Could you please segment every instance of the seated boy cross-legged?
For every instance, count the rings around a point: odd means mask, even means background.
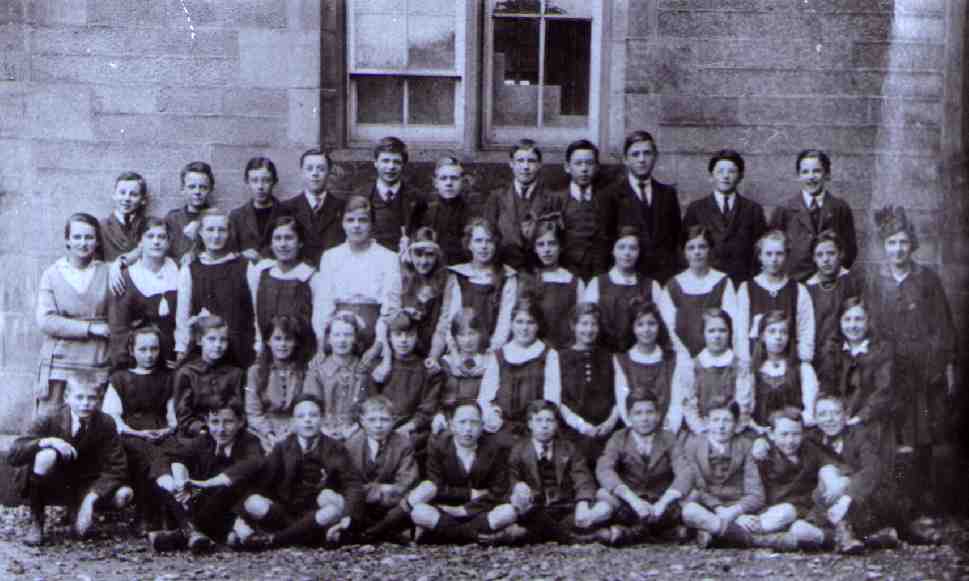
[[[14,484],[28,500],[31,516],[30,528],[23,539],[24,544],[36,546],[44,543],[45,506],[49,504],[66,504],[71,512],[77,511],[73,529],[81,539],[90,534],[96,508],[124,508],[133,497],[133,489],[126,484],[127,470],[126,457],[112,417],[98,410],[105,385],[92,375],[79,372],[66,380],[65,405],[49,415],[42,415],[31,424],[26,435],[15,439],[9,454],[9,463],[18,468]]]
[[[609,543],[615,544],[635,542],[656,534],[676,538],[686,531],[678,526],[680,521],[679,493],[671,487],[674,479],[674,459],[679,451],[675,436],[670,432],[660,429],[660,415],[656,399],[652,392],[631,395],[626,402],[629,426],[613,434],[597,462],[596,475],[602,487],[596,497],[608,506],[612,525],[609,531]]]
[[[508,460],[511,492],[508,504],[494,509],[502,514],[507,514],[509,506],[515,523],[526,530],[528,540],[537,542],[554,541],[562,542],[608,540],[608,529],[595,530],[607,521],[610,509],[606,502],[596,501],[596,482],[584,456],[573,443],[559,436],[559,412],[555,403],[545,400],[535,400],[528,405],[526,412],[528,436],[520,439],[511,450]]]
[[[164,507],[173,518],[177,527],[173,530],[153,531],[148,536],[151,547],[157,551],[175,550],[186,545],[194,552],[203,552],[213,548],[215,542],[224,542],[235,519],[234,509],[242,499],[244,492],[243,476],[251,465],[259,463],[263,457],[259,438],[245,429],[245,416],[242,402],[236,398],[229,398],[206,413],[207,432],[191,439],[180,440],[174,449],[162,456],[152,470],[152,475],[159,489],[163,490]]]
[[[359,522],[355,523],[354,528],[363,540],[372,542],[392,538],[410,524],[407,514],[398,508],[403,498],[417,482],[419,475],[413,447],[407,436],[394,430],[396,418],[395,406],[391,400],[383,396],[373,396],[361,403],[360,420],[362,431],[357,431],[345,444],[355,468],[363,476],[364,482],[365,509]]]
[[[704,549],[715,542],[719,545],[747,546],[751,543],[749,524],[738,517],[757,513],[764,505],[764,488],[756,463],[750,453],[752,443],[749,438],[736,434],[736,427],[739,415],[739,407],[736,402],[713,402],[707,412],[707,433],[694,436],[687,441],[674,469],[676,476],[672,488],[685,497],[682,502],[682,517],[684,525],[697,529],[697,544]]]
[[[813,509],[813,494],[818,484],[818,472],[827,462],[827,456],[817,443],[811,440],[805,440],[802,414],[797,408],[789,407],[772,412],[769,418],[770,429],[768,441],[758,440],[754,447],[767,446],[762,454],[754,452],[765,489],[767,508],[759,515],[748,514],[737,518],[737,523],[753,533],[752,541],[755,546],[769,547],[777,550],[812,549],[819,548],[825,540],[824,531],[806,519]]]
[[[512,523],[514,514],[509,506],[502,511],[493,510],[499,500],[506,496],[508,485],[507,450],[494,439],[483,435],[482,410],[475,400],[458,400],[452,408],[447,410],[450,433],[430,439],[427,460],[427,479],[420,483],[402,503],[403,510],[408,511],[413,522],[421,533],[422,542],[436,541],[453,543],[474,542],[482,535],[490,535]]]
[[[294,399],[292,410],[292,433],[285,439],[277,443],[259,468],[260,481],[256,486],[257,493],[249,495],[243,503],[242,522],[237,521],[234,532],[239,545],[254,549],[301,544],[338,543],[342,533],[360,516],[363,505],[363,482],[343,445],[321,433],[323,403],[315,395],[303,394]]]

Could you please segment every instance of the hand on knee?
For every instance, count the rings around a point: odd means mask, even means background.
[[[133,489],[128,486],[122,486],[113,494],[112,503],[115,509],[119,509],[123,508],[129,504],[133,498],[134,494]]]
[[[317,498],[317,506],[322,509],[331,507],[341,514],[345,511],[345,501],[343,496],[330,489],[324,489],[319,494]]]
[[[799,544],[819,544],[823,543],[825,535],[821,529],[804,520],[797,520],[791,526],[790,531]]]
[[[173,477],[167,474],[158,478],[156,481],[157,486],[161,489],[169,493],[173,493],[175,490],[175,485]]]
[[[271,507],[271,501],[259,495],[251,495],[244,501],[243,506],[246,515],[256,520],[260,520],[266,517]]]
[[[440,513],[433,507],[427,504],[416,504],[413,508],[410,514],[412,522],[418,526],[430,529],[435,528],[440,518]]]
[[[58,453],[53,449],[47,448],[39,451],[34,455],[33,470],[34,475],[44,476],[52,472],[58,461]]]
[[[423,481],[409,493],[407,497],[408,501],[412,507],[416,506],[419,504],[425,504],[433,500],[437,493],[437,487],[432,481]]]

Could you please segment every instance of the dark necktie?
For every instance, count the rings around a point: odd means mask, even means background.
[[[74,438],[77,441],[81,441],[86,435],[89,429],[89,419],[79,419],[79,426]]]
[[[646,187],[648,183],[646,180],[639,180],[637,183],[640,196],[642,203],[646,204],[647,206],[651,206],[651,201],[647,195]]]
[[[820,212],[819,195],[813,195],[811,198],[811,202],[809,206],[809,210],[815,231],[819,230],[820,224]]]
[[[539,445],[540,449],[539,458],[540,461],[550,461],[551,459],[550,447],[548,443],[540,443]]]

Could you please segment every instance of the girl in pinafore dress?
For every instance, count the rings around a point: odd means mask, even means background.
[[[657,302],[662,294],[659,283],[639,274],[637,267],[639,252],[639,231],[631,227],[621,227],[613,247],[614,266],[608,273],[594,277],[586,289],[584,301],[598,304],[602,315],[601,319],[602,345],[613,353],[621,353],[627,351],[636,341],[633,331],[633,300],[641,302]]]
[[[128,336],[128,351],[134,366],[130,369],[118,370],[112,373],[102,406],[103,411],[114,418],[128,461],[128,471],[135,493],[135,501],[140,511],[141,524],[145,531],[159,530],[161,526],[159,509],[163,504],[156,494],[156,487],[150,476],[152,466],[163,454],[173,449],[174,440],[170,437],[177,428],[171,371],[167,369],[161,357],[162,332],[154,326],[146,326],[134,330]]]
[[[441,368],[445,375],[444,383],[440,398],[440,410],[435,416],[432,422],[432,434],[439,434],[448,429],[447,415],[460,401],[477,400],[485,369],[484,340],[485,335],[482,322],[472,309],[464,308],[455,315],[451,322],[451,333],[454,338],[457,350],[446,354],[441,360]]]
[[[762,433],[768,429],[770,412],[790,406],[801,408],[805,426],[814,425],[814,405],[818,395],[818,379],[810,363],[799,360],[791,335],[792,322],[787,313],[781,310],[771,310],[760,317],[756,343],[751,366],[755,379],[752,408],[752,427]]]
[[[519,296],[530,294],[537,300],[547,326],[545,341],[554,348],[560,350],[570,347],[573,342],[571,323],[571,315],[576,305],[584,295],[585,285],[581,279],[568,270],[560,266],[561,244],[563,231],[560,221],[545,219],[539,221],[535,228],[532,249],[536,258],[534,271],[521,276],[519,291]]]
[[[567,427],[565,433],[572,438],[583,452],[591,466],[595,464],[618,423],[620,412],[615,400],[614,371],[611,353],[599,344],[601,311],[595,303],[582,302],[575,306],[568,319],[575,341],[570,347],[558,351],[561,387],[560,410]]]
[[[447,340],[434,342],[430,356],[435,361],[439,360],[445,349],[454,350],[454,338],[447,333],[450,321],[459,309],[471,307],[482,320],[488,341],[488,351],[495,351],[507,342],[511,331],[511,312],[518,294],[518,279],[516,271],[498,262],[496,252],[500,242],[499,233],[491,223],[481,218],[473,218],[465,228],[465,244],[472,257],[472,261],[450,267],[446,292],[451,294],[449,310],[439,321],[437,334]]]
[[[828,340],[839,336],[841,329],[839,311],[848,298],[862,296],[864,291],[862,278],[842,266],[842,243],[836,232],[831,229],[819,233],[812,245],[812,252],[817,270],[812,276],[805,281],[805,285],[811,297],[815,318],[815,337],[816,353],[820,354],[824,346]],[[823,362],[815,361],[819,365]]]
[[[787,275],[785,269],[788,247],[787,236],[781,230],[771,230],[757,241],[756,250],[762,269],[760,273],[748,281],[741,283],[737,297],[737,316],[735,338],[735,351],[743,361],[749,361],[758,338],[759,320],[770,311],[781,310],[790,320],[795,352],[801,361],[810,363],[814,356],[815,342],[815,329],[814,310],[810,295],[805,286]]]
[[[446,342],[446,336],[436,336],[442,314],[449,312],[451,295],[446,290],[448,275],[447,265],[435,231],[427,227],[421,227],[414,232],[402,253],[401,264],[401,289],[400,306],[410,317],[417,330],[418,336],[416,351],[426,357],[433,351],[433,342],[438,341],[442,349]],[[385,336],[384,343],[388,342]]]
[[[938,500],[956,493],[961,488],[946,488],[960,485],[952,481],[952,468],[944,461],[933,464],[933,447],[947,443],[956,391],[955,361],[957,352],[957,337],[949,302],[938,273],[914,260],[913,255],[920,245],[915,229],[902,207],[887,207],[875,213],[876,224],[888,262],[872,274],[868,287],[869,299],[879,330],[896,343],[894,364],[896,409],[894,418],[897,436],[899,469],[908,474],[901,483],[913,503],[916,514],[928,516],[939,511]],[[923,524],[934,524],[930,518],[922,518]]]
[[[101,379],[106,380],[109,372],[108,275],[108,266],[99,259],[101,237],[98,220],[89,214],[79,213],[71,215],[65,226],[66,255],[44,271],[40,279],[36,311],[36,320],[45,337],[42,349],[36,393],[35,415],[51,414],[63,404],[65,381],[72,373],[82,371],[94,372]]]
[[[633,306],[632,325],[636,343],[625,352],[614,355],[613,360],[615,379],[616,404],[625,423],[629,425],[625,410],[626,399],[632,393],[651,392],[657,401],[660,416],[663,420],[662,429],[677,435],[684,426],[685,403],[695,398],[693,372],[689,357],[684,353],[674,350],[670,334],[655,303],[637,301]],[[698,429],[698,418],[686,416],[686,421],[695,433]]]
[[[220,317],[209,315],[196,318],[191,325],[192,341],[195,345],[193,353],[185,357],[176,369],[173,382],[177,423],[180,436],[190,438],[207,432],[207,414],[211,409],[220,407],[229,399],[242,400],[245,371],[231,363],[228,354],[231,347],[230,331],[227,322]]]
[[[316,350],[315,338],[306,320],[299,316],[275,315],[261,332],[267,338],[255,364],[248,371],[245,393],[245,410],[249,430],[259,438],[265,450],[270,451],[275,443],[284,439],[290,432],[292,402],[303,392],[308,363]]]
[[[741,414],[738,429],[748,425],[753,401],[753,377],[749,370],[740,361],[732,349],[732,318],[725,310],[718,308],[708,308],[700,313],[704,338],[704,349],[694,358],[695,398],[688,402],[689,414],[699,418],[699,430],[705,432],[705,420],[710,410],[717,406],[722,406],[724,402],[737,402]]]
[[[540,338],[543,327],[541,310],[534,302],[520,299],[512,310],[512,341],[488,356],[479,394],[478,401],[484,411],[485,431],[498,434],[498,442],[503,446],[511,447],[517,438],[527,434],[526,419],[526,407],[534,400],[543,399],[558,402],[561,394],[559,373],[558,354]]]
[[[323,349],[310,362],[303,389],[304,394],[314,395],[322,401],[322,430],[324,434],[343,443],[360,428],[356,420],[359,405],[366,399],[369,383],[370,369],[361,362],[360,353],[363,349],[359,338],[366,324],[360,317],[350,311],[341,311],[336,313],[324,327]]]
[[[314,295],[319,283],[319,275],[315,267],[302,261],[302,251],[305,241],[305,229],[294,217],[282,216],[274,220],[267,229],[264,245],[272,253],[272,258],[262,260],[250,266],[247,273],[247,280],[252,297],[255,315],[255,351],[259,355],[269,337],[262,332],[271,326],[272,320],[277,316],[283,315],[301,318],[308,326],[312,321]]]
[[[713,237],[705,226],[693,226],[688,229],[683,249],[688,268],[671,279],[666,285],[659,300],[659,305],[667,326],[674,331],[674,337],[688,350],[691,357],[695,357],[705,348],[702,313],[711,308],[721,309],[727,312],[732,318],[736,316],[736,294],[733,283],[727,275],[710,267],[709,258],[713,245]]]
[[[209,209],[202,212],[195,238],[195,247],[189,255],[188,263],[182,266],[179,272],[176,329],[176,351],[182,354],[189,352],[191,318],[200,315],[214,315],[223,319],[229,330],[230,347],[229,358],[233,364],[245,369],[252,363],[254,356],[254,314],[251,294],[247,280],[248,261],[237,254],[227,250],[227,242],[230,234],[228,216],[220,210]]]
[[[133,363],[130,359],[128,338],[133,325],[153,324],[160,331],[161,343],[160,361],[172,368],[175,362],[175,338],[177,298],[178,267],[174,260],[167,256],[171,238],[166,221],[150,216],[146,221],[140,244],[140,259],[124,270],[124,291],[121,295],[112,297],[109,307],[109,321],[111,328],[111,358],[114,369],[128,369]]]

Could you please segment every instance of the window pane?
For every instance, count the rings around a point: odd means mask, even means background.
[[[409,0],[408,14],[452,15],[456,14],[456,2],[453,0]]]
[[[408,56],[409,60],[409,68],[455,70],[455,26],[456,22],[454,17],[409,17],[408,27],[409,31]]]
[[[494,7],[493,12],[497,14],[540,14],[541,6],[540,0],[494,0]]]
[[[397,124],[403,124],[403,79],[391,77],[364,77],[355,79],[357,99],[357,122],[362,123]]]
[[[406,40],[401,33],[404,29],[404,17],[393,15],[356,15],[356,24],[354,32],[355,54],[355,66],[362,68],[381,68],[402,69],[406,64]]]
[[[536,126],[538,117],[539,21],[535,19],[519,19],[497,18],[494,22],[493,89],[494,124],[498,126]]]
[[[591,21],[549,19],[546,23],[545,69],[543,103],[543,125],[555,127],[584,127],[588,124],[591,56]]]
[[[586,0],[546,0],[546,5],[545,14],[552,15],[563,15],[587,17],[589,18],[593,17],[593,3]]]
[[[352,7],[355,13],[375,13],[404,12],[406,0],[354,0]]]
[[[408,78],[408,94],[409,98],[408,123],[412,124],[454,126],[455,121],[455,80],[420,77]]]

